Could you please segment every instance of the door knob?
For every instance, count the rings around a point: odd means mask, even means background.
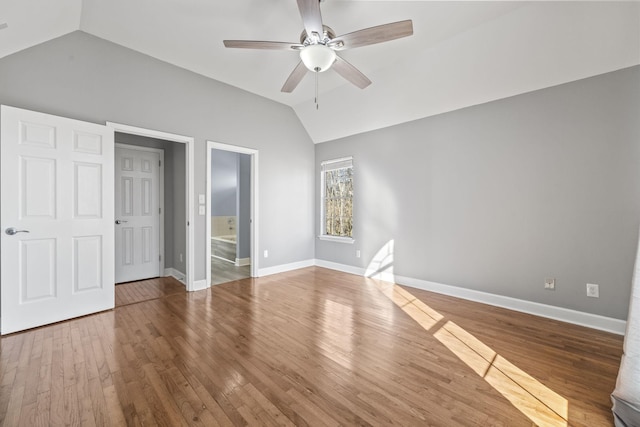
[[[115,224],[119,225],[120,224],[129,222],[125,220],[116,219],[118,220],[115,220]]]
[[[29,231],[27,230],[19,230],[14,227],[10,227],[5,230],[5,233],[8,235],[14,235],[18,233],[29,233]]]

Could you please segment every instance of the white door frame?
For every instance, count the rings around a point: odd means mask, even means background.
[[[251,175],[250,180],[251,192],[250,196],[251,200],[250,215],[251,219],[250,236],[251,244],[250,242],[251,264],[250,271],[251,277],[258,277],[259,249],[259,230],[258,181],[258,150],[211,141],[207,141],[206,194],[206,236],[210,240],[211,231],[211,150],[215,149],[251,155]],[[206,274],[206,279],[207,287],[211,287],[211,246],[209,241],[206,246],[207,265]]]
[[[194,243],[194,230],[195,226],[194,217],[194,181],[193,176],[194,170],[194,153],[195,141],[193,137],[184,136],[150,129],[110,122],[106,122],[107,126],[113,128],[115,132],[119,132],[164,140],[186,144],[185,167],[186,195],[185,199],[186,207],[186,262],[185,283],[187,292],[196,290],[194,283],[194,256],[195,252]]]
[[[164,215],[165,211],[164,202],[165,189],[164,174],[165,163],[164,156],[164,149],[140,146],[123,143],[115,143],[115,147],[125,149],[150,152],[154,152],[159,154],[161,163],[159,167],[159,193],[158,197],[160,209],[159,218],[159,233],[158,246],[160,257],[158,277],[164,275],[165,256],[164,233],[165,235]],[[115,193],[115,187],[114,189],[114,195]]]

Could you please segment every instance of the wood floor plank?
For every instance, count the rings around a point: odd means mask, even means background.
[[[49,418],[52,424],[65,424],[64,397],[64,359],[63,352],[64,338],[59,324],[51,326],[54,328],[53,339],[51,371],[50,413]]]
[[[48,390],[38,394],[37,403],[37,411],[35,415],[36,419],[33,425],[36,426],[46,427],[51,425],[50,420],[50,393]]]
[[[9,425],[20,425],[20,418],[23,414],[27,420],[31,415],[28,411],[24,411],[24,415],[22,412],[22,402],[25,389],[24,385],[16,387],[15,386],[10,390],[4,391],[9,394],[8,407],[7,405],[6,413],[3,418],[3,424]]]
[[[76,373],[77,383],[76,382],[78,404],[78,408],[80,416],[80,424],[90,426],[95,425],[95,419],[93,415],[93,409],[90,396],[86,365],[84,361],[82,361],[74,365]],[[81,345],[80,341],[77,345]]]
[[[64,415],[63,419],[67,425],[78,426],[80,425],[80,410],[78,402],[78,396],[77,392],[78,390],[75,384],[64,387],[64,395],[63,399],[64,407]]]
[[[95,424],[101,426],[116,425],[111,423],[108,413],[107,403],[105,397],[103,388],[99,377],[95,377],[88,380],[88,387]]]
[[[154,416],[139,381],[131,381],[126,383],[126,388],[130,393],[133,400],[134,408],[131,414],[132,419],[127,418],[127,425],[140,425],[144,426],[157,424],[154,419]],[[117,383],[115,387],[119,387]]]
[[[173,278],[161,278],[116,286],[117,307],[110,311],[0,338],[0,425],[41,425],[136,426],[140,425],[277,426],[359,425],[364,426],[528,426],[535,425],[591,427],[612,426],[609,395],[613,389],[622,351],[622,337],[582,327],[315,267],[260,278],[239,280],[194,293],[185,293],[184,286]]]

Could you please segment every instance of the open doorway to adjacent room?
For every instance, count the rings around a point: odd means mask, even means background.
[[[257,207],[255,202],[257,190],[256,181],[257,151],[218,143],[208,142],[207,175],[207,233],[209,240],[207,247],[209,265],[207,282],[213,285],[255,276],[257,258],[254,254],[256,246],[256,224],[254,220]]]
[[[122,187],[115,193],[116,227],[116,242],[121,241],[115,255],[121,260],[124,267],[136,266],[133,273],[125,271],[116,282],[124,283],[161,282],[163,277],[172,277],[188,291],[196,290],[193,274],[194,267],[193,250],[193,196],[193,138],[142,128],[107,122],[107,126],[114,128],[117,147],[122,152],[114,167],[122,170],[121,179],[116,172],[116,187]],[[154,216],[157,227],[152,227],[143,221],[136,230],[136,214],[144,220]],[[157,181],[148,177],[157,169]],[[167,291],[160,285],[158,292],[162,293]],[[146,269],[140,273],[137,264]]]

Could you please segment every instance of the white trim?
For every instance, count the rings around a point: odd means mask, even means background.
[[[483,303],[556,320],[622,335],[625,333],[626,321],[560,307],[478,291],[417,279],[395,275],[395,282],[399,284],[464,299]]]
[[[334,236],[330,235],[320,235],[319,234],[318,239],[326,241],[331,241],[341,243],[349,244],[353,244],[356,240],[351,237]]]
[[[185,274],[182,272],[174,268],[166,268],[165,267],[163,276],[165,277],[169,276],[173,277],[179,281],[183,284],[185,284]]]
[[[317,260],[311,259],[309,260],[301,261],[292,263],[279,265],[265,268],[258,270],[258,277],[262,277],[271,275],[290,271],[308,267],[315,266]]]
[[[325,198],[326,198],[325,178],[326,172],[339,169],[350,168],[354,171],[353,157],[351,156],[340,158],[327,160],[320,162],[320,214],[319,233],[318,238],[321,240],[338,242],[343,243],[353,243],[354,241],[353,237],[328,235],[326,232]],[[341,165],[340,167],[333,169],[329,166],[333,164],[340,164],[343,163],[349,163],[349,166]],[[353,208],[352,208],[352,221],[354,217]],[[352,204],[353,202],[353,194],[352,196]]]
[[[193,291],[198,291],[207,289],[209,286],[207,285],[207,281],[204,279],[200,280],[194,281],[193,286]]]
[[[186,263],[187,271],[185,280],[187,291],[194,291],[195,252],[194,231],[195,227],[194,218],[194,180],[193,176],[195,172],[194,165],[194,151],[195,141],[193,137],[184,136],[150,129],[110,122],[106,122],[106,126],[113,128],[114,132],[119,132],[148,137],[186,144],[185,151],[185,169],[186,193],[185,198],[187,212],[186,213]]]
[[[165,165],[164,154],[165,154],[164,149],[140,146],[123,143],[115,143],[115,147],[139,151],[154,152],[159,154],[161,164],[159,167],[159,206],[161,207],[159,215],[159,240],[158,242],[160,259],[159,264],[159,274],[162,275],[165,265],[165,246],[164,242],[165,228],[164,215],[165,211],[164,200],[165,193],[164,170]]]
[[[211,259],[212,254],[211,247],[211,149],[210,147],[211,143],[207,140],[206,157],[206,167],[205,172],[206,176],[205,189],[205,200],[206,204],[205,211],[205,255],[206,259],[205,268],[205,278],[206,282],[210,287],[212,282],[211,277],[211,267],[212,269]]]
[[[254,149],[211,141],[207,139],[206,164],[206,236],[210,241],[211,230],[211,150],[215,149],[250,155],[251,159],[250,196],[251,200],[250,213],[251,218],[250,241],[250,256],[249,260],[254,260],[251,264],[250,271],[251,277],[259,277],[259,267],[258,263],[259,245],[259,166],[259,151]],[[206,283],[211,287],[211,246],[209,241],[206,245]]]
[[[246,266],[251,264],[251,258],[236,258],[235,261],[235,265],[238,266]]]
[[[116,142],[114,146],[127,149],[133,149],[139,151],[155,152],[160,153],[164,153],[164,149],[151,147],[142,146],[134,145],[136,144],[126,143]]]
[[[235,265],[235,262],[231,260],[224,258],[220,256],[215,255],[211,255],[212,258],[215,258],[224,262]]]
[[[107,121],[106,126],[111,127],[117,132],[130,134],[147,137],[181,143],[186,143],[189,141],[193,141],[193,138],[181,135],[160,131],[134,126]]]
[[[360,276],[364,276],[366,270],[363,268],[341,264],[324,260],[316,259],[315,262],[315,266],[330,269]]]
[[[534,315],[613,333],[620,335],[624,335],[626,327],[626,321],[594,314],[509,297],[418,279],[385,273],[374,276],[378,279],[411,287],[463,299],[487,304]],[[365,269],[361,268],[317,259],[314,265],[321,267],[361,276],[365,276]]]
[[[352,162],[353,160],[353,156],[348,156],[340,158],[327,160],[321,162],[321,166],[324,167],[324,166],[333,164],[338,163],[350,161]]]

